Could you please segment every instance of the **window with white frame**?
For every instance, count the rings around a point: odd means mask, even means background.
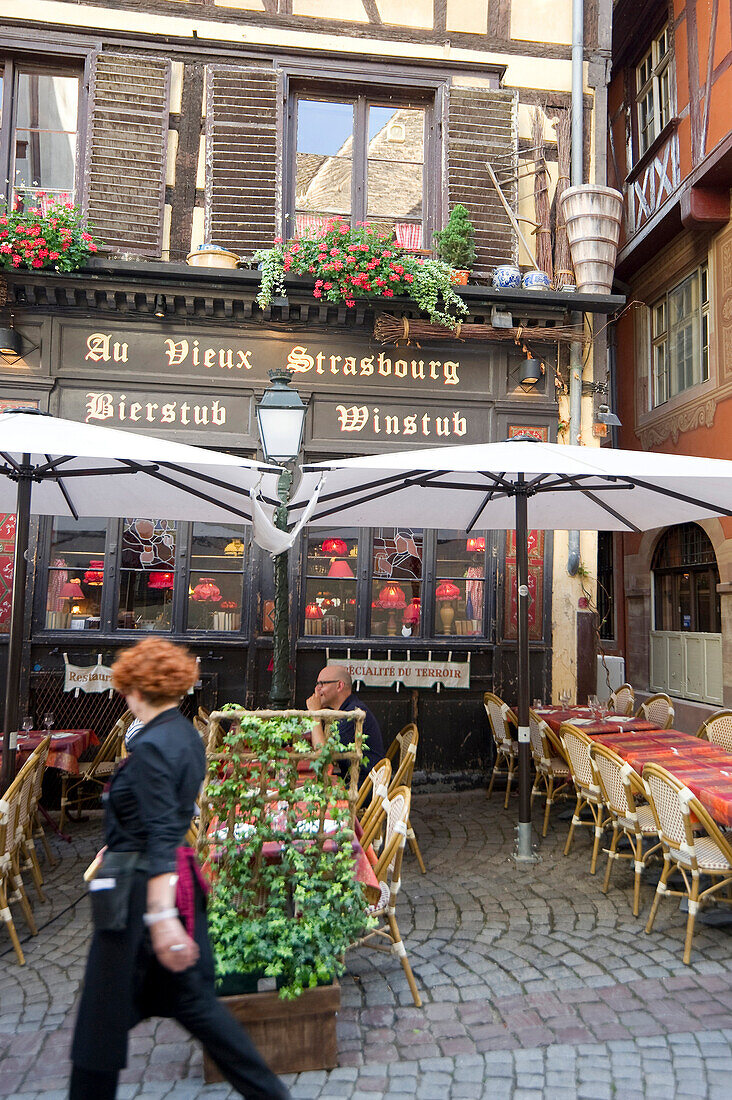
[[[668,25],[667,24],[653,40],[650,47],[636,69],[636,97],[638,144],[638,155],[642,156],[657,136],[670,120],[672,112],[672,55],[670,44]]]
[[[708,268],[705,262],[651,306],[652,330],[653,406],[659,406],[673,396],[709,380],[709,315]]]

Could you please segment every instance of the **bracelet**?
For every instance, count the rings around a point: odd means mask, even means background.
[[[179,917],[179,910],[174,907],[151,913],[144,913],[142,917],[143,923],[148,927],[164,920],[175,918]]]

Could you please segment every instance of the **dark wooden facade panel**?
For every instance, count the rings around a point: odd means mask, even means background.
[[[162,244],[169,108],[170,64],[167,59],[102,51],[94,60],[90,92],[90,137],[85,179],[85,207],[91,224],[99,235],[112,249],[150,257],[160,257]]]
[[[206,239],[243,255],[271,245],[275,232],[275,209],[277,190],[277,78],[273,71],[255,67],[239,68],[207,66],[206,82]]]
[[[501,183],[506,180],[504,192],[510,205],[515,207],[516,199],[515,163],[517,147],[516,94],[510,91],[489,89],[453,87],[449,91],[447,164],[449,207],[462,202],[468,210],[476,230],[476,271],[483,272],[516,256],[516,240],[509,220],[488,175],[486,162],[490,161]]]

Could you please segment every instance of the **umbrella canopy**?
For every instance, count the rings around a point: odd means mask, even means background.
[[[96,517],[145,515],[215,522],[251,522],[250,490],[258,490],[270,519],[278,502],[276,491],[279,468],[235,456],[125,431],[80,423],[37,413],[33,411],[10,411],[0,414],[0,500],[1,511],[15,512],[20,465],[29,461],[33,475],[31,510],[34,514]]]
[[[277,483],[282,469],[231,455],[128,432],[54,418],[35,409],[16,409],[0,414],[0,511],[16,513],[16,542],[3,730],[3,779],[6,783],[14,774],[25,597],[25,587],[30,514],[82,517],[145,516],[213,522],[252,522],[253,505],[257,505],[258,530],[264,534],[273,527],[274,510],[278,506]]]
[[[514,496],[519,482],[526,488],[529,528],[636,531],[718,515],[732,515],[732,462],[680,455],[558,445],[519,437],[505,442],[404,451],[304,465],[302,479],[290,506],[295,519],[317,493],[319,499],[307,523],[324,526],[337,522],[350,526],[409,524],[425,527],[449,527],[463,530],[512,528],[515,524]]]
[[[528,562],[527,539],[529,528],[637,531],[714,516],[732,516],[732,462],[669,454],[557,445],[520,436],[500,443],[406,451],[306,465],[291,507],[294,519],[309,510],[308,525],[381,526],[396,525],[473,530],[512,528],[516,529],[518,610],[517,634],[518,668],[519,811],[517,860],[532,860],[531,827],[529,709]]]

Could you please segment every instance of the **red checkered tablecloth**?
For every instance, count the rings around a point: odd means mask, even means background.
[[[627,761],[640,774],[645,764],[651,762],[659,764],[685,783],[719,823],[732,826],[732,754],[702,739],[671,729],[642,733],[628,733],[588,734],[595,740],[611,748]]]
[[[599,720],[593,720],[593,714],[589,707],[558,707],[538,707],[536,712],[550,727],[554,732],[558,732],[563,722],[575,723],[581,730],[589,735],[600,733],[612,733],[620,731],[640,731],[658,730],[657,725],[645,719],[624,716],[616,714],[610,714]]]

